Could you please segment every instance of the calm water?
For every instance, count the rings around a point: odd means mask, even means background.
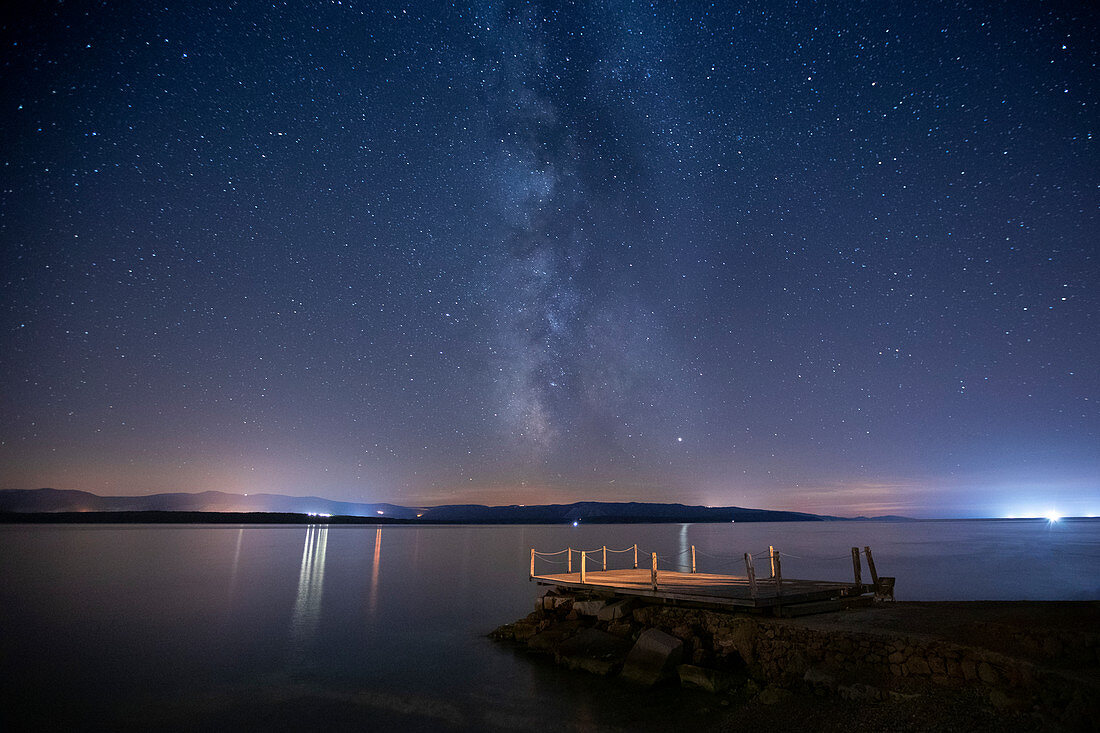
[[[526,580],[529,549],[640,545],[677,565],[690,545],[696,544],[700,571],[739,571],[735,557],[773,545],[784,553],[783,576],[847,580],[851,573],[849,546],[872,546],[880,575],[896,575],[898,600],[1100,599],[1100,520],[1073,520],[1052,524],[1039,520],[1014,522],[824,523],[582,526],[338,527],[245,526],[0,526],[0,723],[38,726],[170,728],[485,730],[660,728],[677,716],[703,729],[723,712],[707,697],[638,692],[616,682],[557,670],[485,639],[488,630],[528,613],[539,590]]]

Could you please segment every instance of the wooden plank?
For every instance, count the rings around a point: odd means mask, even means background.
[[[754,600],[757,596],[757,588],[755,572],[752,556],[750,553],[744,553],[744,557],[747,573],[747,577],[750,591],[750,595]]]
[[[757,594],[754,599],[749,578],[702,573],[691,574],[668,571],[657,572],[652,568],[648,570],[620,570],[587,572],[583,582],[576,573],[536,576],[535,580],[543,585],[555,585],[617,594],[715,604],[722,606],[768,607],[781,602],[786,604],[832,599],[851,591],[851,584],[838,582],[794,579],[785,579],[774,587],[757,586]],[[654,588],[654,580],[660,585]]]
[[[864,549],[869,571],[871,576],[872,584],[877,587],[878,583],[878,576],[874,562],[870,546],[865,546]]]
[[[853,564],[854,578],[854,584],[857,586],[862,586],[860,554],[858,547],[851,547],[851,555]]]
[[[781,568],[781,560],[779,552],[773,552],[773,556],[772,560],[773,566],[773,574],[775,581],[775,592],[777,597],[782,595],[783,591],[783,582]]]

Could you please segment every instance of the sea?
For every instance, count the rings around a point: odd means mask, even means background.
[[[394,730],[409,731],[706,729],[721,713],[712,697],[664,689],[643,692],[617,680],[570,672],[486,637],[492,629],[530,613],[541,588],[529,579],[530,551],[609,548],[608,567],[629,567],[637,544],[643,565],[657,551],[661,569],[688,569],[693,545],[699,571],[743,574],[745,552],[766,568],[769,545],[780,554],[783,577],[834,580],[852,579],[851,547],[871,547],[878,574],[895,577],[899,601],[988,600],[1100,600],[1100,519],[884,522],[828,522],[565,526],[257,525],[0,525],[0,730]],[[538,558],[536,573],[562,572],[565,554]]]

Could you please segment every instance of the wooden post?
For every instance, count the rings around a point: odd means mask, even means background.
[[[535,551],[532,547],[530,558],[530,568],[529,579],[533,578],[535,573]]]
[[[754,600],[757,596],[757,589],[755,572],[752,557],[750,553],[744,553],[744,557],[751,596]]]
[[[633,568],[636,569],[638,568],[638,548],[636,543],[633,547],[634,553]]]
[[[772,560],[776,589],[777,598],[782,595],[782,586],[781,563],[780,552],[773,552]]]
[[[691,544],[691,573],[696,575],[696,553],[695,546]]]
[[[873,585],[877,588],[879,580],[875,566],[870,546],[865,546],[864,550],[866,557],[868,567]]]
[[[862,586],[860,554],[859,547],[851,547],[851,554],[853,563],[854,577],[854,584],[858,587]]]
[[[580,577],[580,581],[582,584],[586,582],[586,561],[587,551],[581,551]]]
[[[570,573],[572,572],[572,549],[567,547],[567,572]]]
[[[769,546],[769,554],[771,570],[771,576],[774,578],[776,574],[777,559],[775,550],[773,546]]]
[[[603,546],[602,551],[602,568],[605,572],[607,569],[607,550],[606,546]]]
[[[656,552],[653,552],[651,562],[651,576],[652,588],[655,592],[657,589],[657,571],[658,557]]]

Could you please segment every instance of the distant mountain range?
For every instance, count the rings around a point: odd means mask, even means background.
[[[320,514],[430,523],[531,524],[569,523],[576,521],[592,523],[747,522],[774,521],[832,521],[846,518],[797,512],[728,507],[712,507],[678,504],[627,502],[578,502],[570,504],[490,506],[468,504],[427,507],[410,507],[386,503],[351,503],[316,497],[297,497],[273,494],[232,494],[216,491],[193,493],[168,493],[143,496],[101,496],[83,491],[42,488],[34,490],[0,490],[0,513],[164,512],[204,512]]]

